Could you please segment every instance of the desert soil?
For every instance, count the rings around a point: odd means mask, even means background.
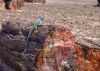
[[[100,43],[100,7],[96,7],[95,5],[97,4],[62,4],[64,5],[60,4],[59,5],[57,4],[25,4],[25,6],[21,9],[23,10],[17,11],[13,11],[5,10],[3,5],[0,6],[0,22],[2,23],[3,21],[7,21],[9,20],[17,22],[24,22],[21,24],[25,25],[26,24],[30,24],[28,23],[33,22],[41,16],[46,16],[46,18],[44,22],[44,26],[46,24],[52,24],[52,25],[56,24],[60,25],[65,26],[70,29],[72,33],[75,37],[77,39],[81,38],[85,38],[93,41],[97,43]]]
[[[64,4],[93,4],[97,3],[97,0],[46,0],[47,3],[51,3]]]

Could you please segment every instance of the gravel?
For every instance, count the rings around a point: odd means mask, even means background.
[[[91,40],[95,42],[100,43],[100,30],[99,32],[100,28],[100,7],[96,7],[95,5],[86,4],[88,5],[80,4],[64,4],[66,5],[58,4],[32,4],[28,3],[21,9],[23,10],[15,11],[13,11],[5,10],[3,5],[2,7],[1,5],[0,9],[0,19],[1,23],[3,21],[7,21],[9,20],[17,22],[23,22],[29,24],[27,23],[33,22],[41,16],[46,16],[46,20],[44,21],[44,25],[50,24],[54,25],[55,24],[65,26],[70,29],[72,33],[75,37],[76,39],[83,38]]]

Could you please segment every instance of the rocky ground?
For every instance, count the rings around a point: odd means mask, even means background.
[[[65,5],[49,4],[25,4],[25,6],[21,9],[23,10],[17,11],[13,11],[5,10],[4,8],[0,8],[0,18],[1,22],[4,21],[10,20],[12,21],[23,22],[25,24],[26,22],[26,24],[30,22],[33,22],[41,16],[46,16],[46,21],[45,19],[44,24],[57,24],[65,26],[70,29],[75,37],[81,38],[85,38],[93,41],[97,43],[100,43],[100,34],[99,29],[100,31],[100,8],[95,6],[95,4],[93,5],[78,5],[74,4],[74,5],[69,4]]]
[[[93,4],[97,3],[97,0],[46,0],[47,3],[51,3],[64,4]]]

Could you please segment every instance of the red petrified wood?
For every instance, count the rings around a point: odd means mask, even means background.
[[[44,44],[44,46],[39,55],[37,59],[37,62],[36,67],[37,67],[39,71],[66,71],[64,70],[71,71],[69,70],[74,71],[100,71],[100,67],[99,69],[100,63],[100,51],[98,49],[85,47],[86,46],[82,47],[79,45],[75,43],[73,36],[69,30],[64,28],[58,28],[54,27],[56,28],[52,29],[53,30],[49,32]]]

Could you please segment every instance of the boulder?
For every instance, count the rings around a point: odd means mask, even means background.
[[[17,10],[17,9],[21,9],[21,8],[24,4],[24,0],[4,0],[5,6],[6,9]]]

